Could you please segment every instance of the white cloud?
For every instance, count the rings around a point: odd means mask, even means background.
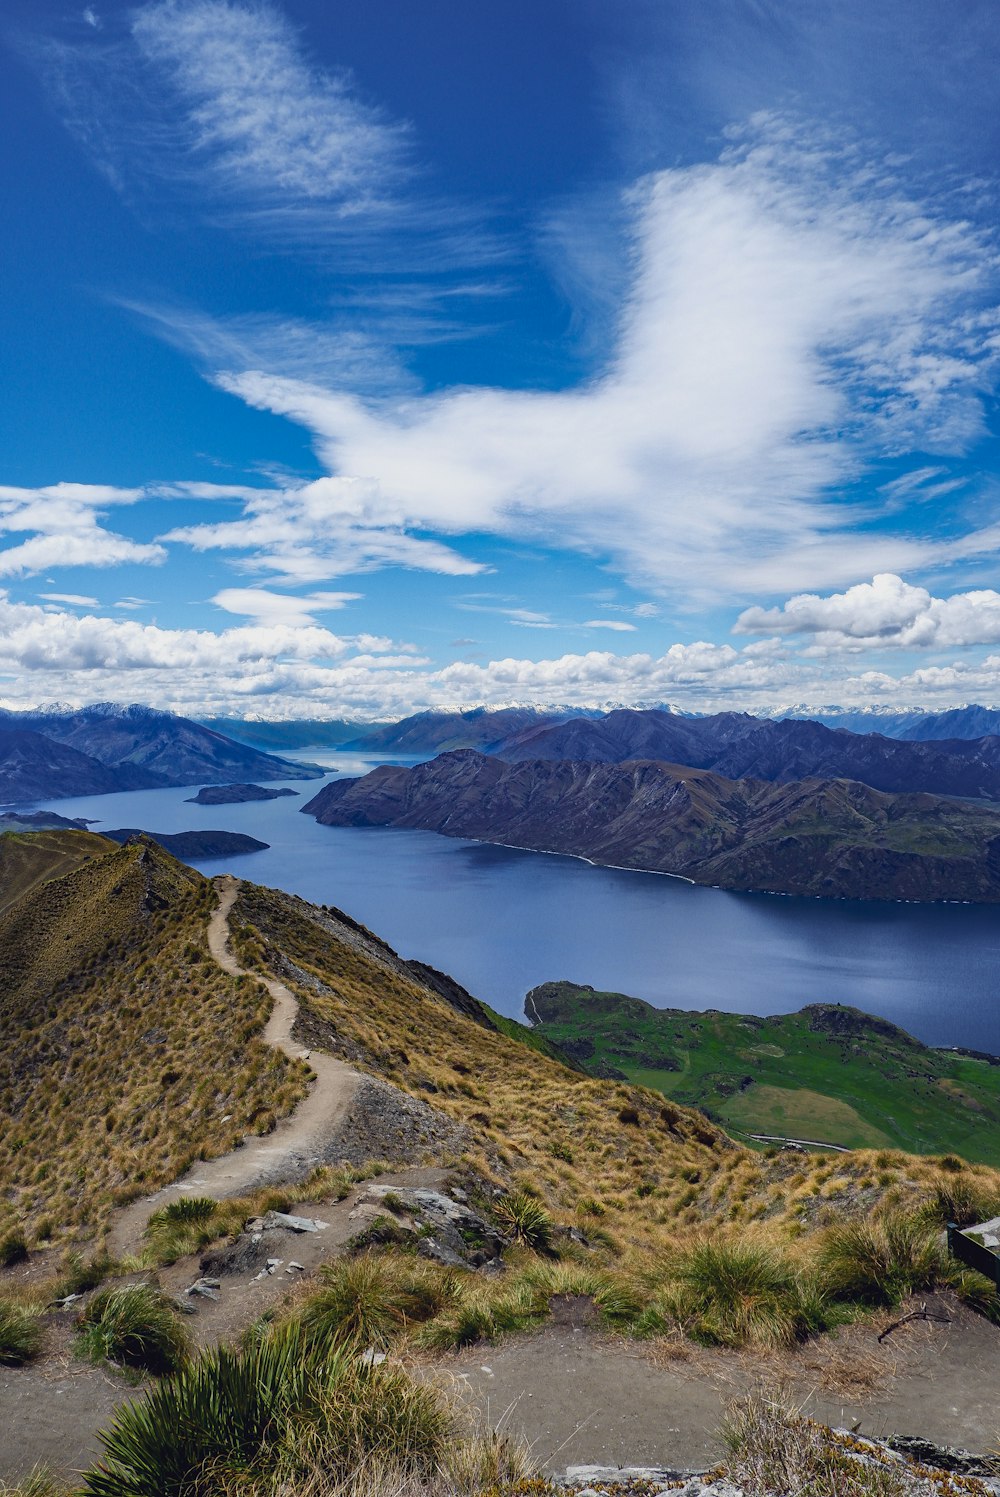
[[[219,592],[211,600],[216,606],[230,613],[251,617],[265,624],[284,624],[297,625],[314,623],[314,614],[338,610],[363,596],[357,592],[316,592],[300,597],[280,594],[260,588],[229,588]]]
[[[277,10],[266,4],[241,4],[226,0],[164,0],[134,12],[133,35],[142,56],[166,77],[182,107],[182,129],[192,168],[210,173],[220,191],[245,190],[245,184],[303,201],[337,201],[347,213],[378,203],[388,181],[394,180],[402,168],[401,149],[406,132],[361,101],[348,74],[316,69],[304,58],[292,27]]]
[[[397,716],[429,707],[521,702],[602,706],[623,701],[649,705],[673,700],[700,711],[839,701],[846,705],[891,700],[911,705],[1000,698],[1000,654],[979,662],[931,666],[897,677],[878,671],[851,674],[846,665],[793,656],[775,639],[756,640],[742,648],[705,642],[673,645],[659,656],[644,652],[622,655],[598,650],[538,660],[512,657],[435,666],[410,646],[367,634],[339,636],[313,624],[262,623],[221,631],[159,628],[128,620],[81,616],[33,604],[15,603],[0,592],[0,694],[8,706],[44,701],[140,700],[195,715],[260,713],[265,716]]]
[[[253,406],[288,416],[312,431],[331,472],[364,476],[370,525],[453,534],[479,530],[573,546],[614,561],[632,580],[685,594],[771,592],[794,585],[827,586],[867,572],[907,569],[998,547],[996,526],[964,536],[958,523],[920,535],[867,530],[879,507],[845,504],[842,492],[875,456],[915,449],[962,452],[985,431],[981,393],[995,349],[997,315],[978,310],[995,289],[996,256],[978,231],[902,194],[889,172],[767,118],[716,164],[658,172],[634,190],[634,278],[621,314],[618,348],[601,376],[565,393],[468,388],[372,403],[310,383],[253,371],[222,373],[218,382]],[[899,492],[883,498],[886,511],[899,503]]]
[[[413,191],[420,172],[414,158],[409,124],[386,117],[347,70],[319,66],[309,55],[304,34],[269,0],[151,0],[80,34],[75,40],[38,42],[32,50],[61,117],[115,187],[145,213],[195,208],[213,227],[221,225],[274,247],[370,272],[376,260],[384,268],[439,273],[466,263],[494,261],[504,252],[467,209]]]
[[[490,569],[466,558],[437,540],[407,534],[402,510],[387,507],[371,480],[327,477],[302,485],[281,489],[216,489],[216,495],[239,494],[245,505],[240,519],[180,527],[160,538],[165,541],[182,542],[200,551],[215,549],[249,552],[240,564],[246,570],[268,573],[287,582],[307,584],[383,566],[398,566],[456,576],[477,574]],[[205,485],[175,485],[173,490],[211,498]]]
[[[813,594],[797,594],[779,608],[749,608],[739,616],[734,633],[812,636],[817,649],[859,651],[885,647],[939,649],[1000,643],[1000,593],[987,589],[954,594],[948,598],[935,598],[925,588],[912,586],[893,574],[881,574],[840,594],[823,597]]]
[[[40,597],[48,602],[64,604],[74,607],[96,608],[100,606],[99,601],[95,598],[83,595],[60,593],[41,593]]]
[[[0,576],[30,575],[56,567],[79,566],[107,567],[125,563],[159,564],[167,557],[162,545],[139,543],[100,526],[98,516],[109,507],[132,504],[144,494],[142,490],[73,483],[59,483],[32,489],[0,485],[0,533],[30,535],[23,543],[0,549]]]
[[[254,368],[290,378],[315,379],[335,386],[377,395],[414,389],[414,381],[397,354],[384,339],[343,320],[316,322],[285,316],[253,313],[213,317],[194,309],[122,300],[117,303],[136,315],[163,340],[193,357],[209,370]]]
[[[583,628],[604,629],[620,632],[634,632],[637,626],[621,620],[609,620],[595,619],[584,622]]]

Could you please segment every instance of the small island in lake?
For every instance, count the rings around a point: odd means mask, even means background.
[[[218,829],[195,830],[172,834],[161,834],[133,828],[122,828],[100,834],[115,842],[124,844],[134,837],[147,836],[181,861],[238,856],[267,849],[269,844],[244,834]]]
[[[294,796],[300,793],[289,788],[269,788],[254,784],[230,784],[203,786],[194,797],[187,798],[187,803],[206,805],[216,805],[268,800],[288,796]]]

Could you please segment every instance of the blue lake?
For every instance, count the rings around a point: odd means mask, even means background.
[[[596,868],[576,859],[510,850],[413,830],[324,828],[298,810],[325,781],[295,782],[299,797],[209,808],[185,803],[198,787],[39,802],[62,815],[94,818],[95,829],[134,826],[160,833],[213,827],[245,832],[271,844],[266,852],[198,865],[206,874],[226,871],[344,909],[401,951],[441,968],[504,1013],[521,1018],[524,993],[542,981],[561,978],[630,993],[662,1006],[767,1014],[790,1011],[814,1001],[841,1001],[887,1017],[931,1044],[969,1046],[1000,1054],[1000,908],[952,905],[887,904],[732,894],[657,875]],[[362,774],[378,759],[304,749],[300,757],[338,764],[341,774]]]

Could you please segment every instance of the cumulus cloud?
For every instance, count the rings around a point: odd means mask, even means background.
[[[661,654],[596,650],[537,660],[514,657],[436,665],[408,645],[368,634],[336,635],[314,624],[278,622],[211,631],[144,626],[135,621],[73,614],[34,604],[16,603],[0,592],[0,701],[8,707],[55,699],[78,703],[99,699],[151,701],[192,715],[259,713],[267,717],[398,716],[432,706],[504,705],[517,702],[597,707],[625,701],[652,706],[670,701],[701,710],[841,701],[844,705],[890,700],[909,705],[1000,697],[1000,654],[979,662],[930,666],[899,677],[877,670],[858,674],[834,663],[793,656],[775,639],[756,640],[739,649],[704,641],[672,645]]]
[[[30,575],[56,567],[77,566],[107,567],[125,563],[159,564],[167,557],[162,545],[139,543],[102,527],[97,518],[109,507],[132,504],[143,495],[143,490],[65,482],[33,489],[0,485],[0,534],[28,533],[28,540],[0,549],[0,576]]]
[[[743,611],[735,626],[734,633],[811,636],[817,649],[845,649],[856,651],[887,647],[928,649],[986,645],[1000,642],[1000,594],[989,589],[959,593],[941,599],[893,574],[879,574],[871,582],[856,585],[841,593],[824,597],[814,594],[799,594],[780,607],[769,609],[754,607]]]
[[[321,457],[334,473],[364,476],[370,523],[449,535],[481,530],[572,546],[614,561],[633,581],[685,593],[774,591],[794,581],[820,587],[872,571],[926,566],[958,546],[968,554],[997,548],[996,527],[964,535],[957,524],[920,535],[872,529],[880,508],[844,503],[843,492],[876,455],[913,450],[963,452],[985,432],[981,391],[996,350],[997,315],[981,309],[995,290],[996,260],[979,231],[905,195],[886,169],[861,160],[852,151],[768,117],[712,164],[657,172],[632,192],[634,279],[620,314],[618,345],[604,372],[583,386],[562,392],[467,388],[373,402],[308,382],[251,371],[221,373],[218,382],[253,406],[284,415],[312,430]]]

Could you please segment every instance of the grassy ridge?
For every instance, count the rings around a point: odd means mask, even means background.
[[[46,880],[24,875],[27,893],[0,917],[0,1027],[7,1040],[0,1053],[0,1240],[12,1229],[23,1231],[30,1242],[87,1236],[106,1222],[110,1208],[177,1177],[196,1158],[225,1152],[248,1131],[264,1132],[305,1093],[305,1070],[264,1045],[259,1037],[271,1003],[261,984],[224,975],[207,951],[206,928],[216,897],[212,884],[150,843],[117,848],[84,832],[61,832],[59,838],[77,839],[85,855],[73,872]],[[22,839],[39,845],[38,868],[51,867],[49,833]]]
[[[796,1013],[765,1018],[727,1013],[657,1009],[639,999],[562,982],[544,984],[529,995],[528,1012],[540,1018],[539,1033],[565,1049],[589,1071],[619,1071],[631,1081],[653,1087],[681,1104],[700,1107],[729,1130],[814,1139],[851,1148],[895,1147],[926,1155],[952,1151],[974,1161],[1000,1165],[1000,1065],[927,1047],[897,1027],[844,1005],[811,1005]]]
[[[0,839],[0,913],[8,909],[21,898],[42,883],[69,873],[90,859],[105,855],[112,850],[107,840],[95,834],[82,831],[46,830],[32,833],[5,832]]]

